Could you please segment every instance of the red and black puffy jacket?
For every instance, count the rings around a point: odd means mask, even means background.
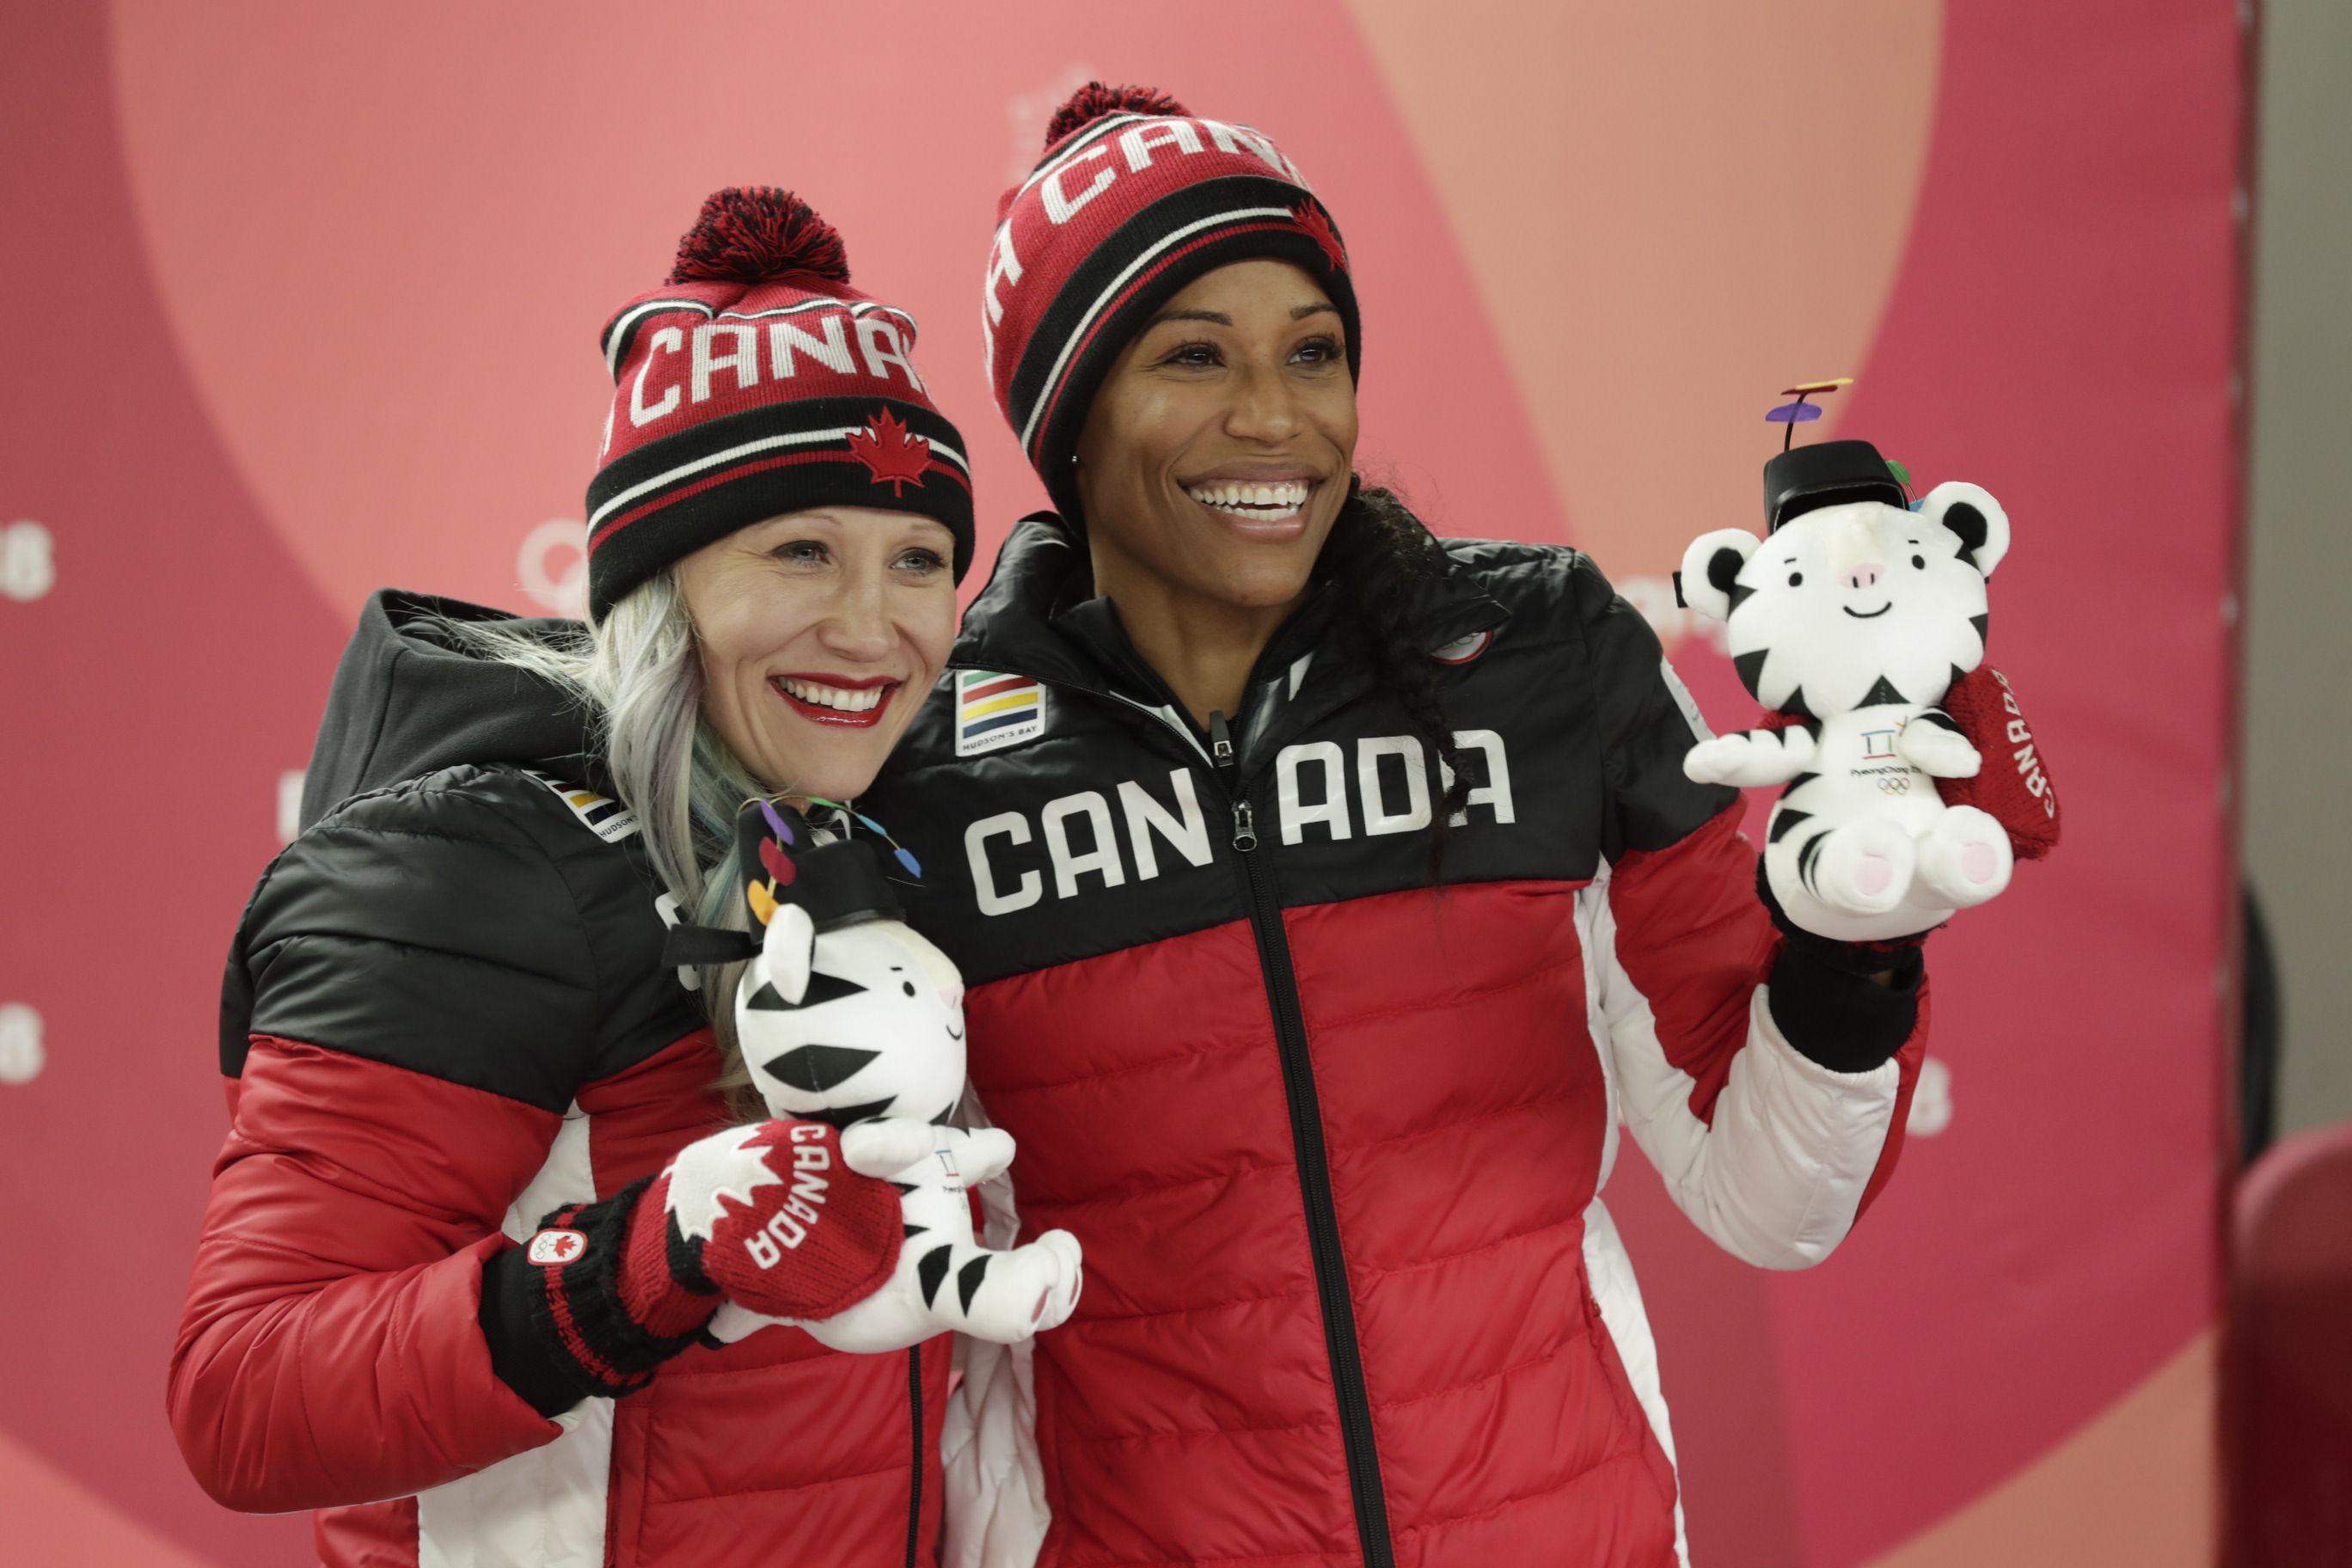
[[[542,1415],[499,1373],[533,1348],[482,1314],[483,1265],[562,1204],[609,1196],[723,1122],[717,1053],[698,1006],[661,962],[658,890],[627,813],[592,791],[582,717],[567,698],[517,669],[466,656],[435,634],[436,617],[497,613],[387,593],[372,601],[340,671],[306,794],[317,819],[264,875],[240,924],[225,985],[222,1050],[234,1125],[217,1164],[170,1381],[169,1413],[194,1474],[225,1505],[255,1512],[317,1509],[320,1554],[329,1568],[403,1564],[840,1565],[931,1563],[940,1516],[940,1437],[950,1359],[945,1337],[905,1355],[844,1356],[783,1327],[676,1358],[643,1393]]]
[[[1446,781],[1321,589],[1276,637],[1255,670],[1226,755],[1185,719],[1086,583],[1083,547],[1049,514],[1023,523],[968,619],[951,672],[863,804],[919,854],[928,876],[908,916],[965,970],[973,1088],[1023,1149],[1013,1176],[1023,1235],[1064,1226],[1087,1246],[1089,1285],[1072,1321],[1013,1357],[1005,1470],[1034,1473],[981,1500],[1014,1541],[1045,1526],[1045,1563],[1671,1564],[1677,1558],[1677,1491],[1657,1365],[1632,1271],[1598,1196],[1627,1126],[1689,1215],[1723,1246],[1759,1266],[1806,1267],[1834,1248],[1892,1167],[1926,1019],[1916,964],[1889,990],[1783,948],[1759,901],[1735,791],[1689,783],[1680,763],[1702,726],[1647,626],[1575,552],[1509,543],[1449,541],[1445,573],[1418,588],[1412,616],[1472,786],[1431,886],[1429,824]]]

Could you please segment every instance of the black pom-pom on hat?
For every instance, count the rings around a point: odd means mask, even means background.
[[[1108,114],[1132,112],[1159,116],[1189,117],[1191,110],[1171,96],[1152,88],[1137,85],[1110,86],[1092,80],[1079,89],[1056,110],[1045,132],[1045,146],[1049,149],[1069,134]]]
[[[794,194],[773,186],[726,187],[707,198],[693,227],[682,238],[667,285],[710,281],[754,283],[793,273],[803,273],[844,285],[851,280],[845,247],[839,233]]]

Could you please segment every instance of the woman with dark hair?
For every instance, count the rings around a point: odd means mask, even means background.
[[[1040,1549],[1056,1564],[1205,1562],[1674,1563],[1681,1533],[1671,1436],[1639,1292],[1600,1194],[1626,1125],[1690,1217],[1723,1247],[1762,1268],[1811,1266],[1840,1242],[1891,1171],[1927,1016],[1917,939],[1856,948],[1777,925],[1760,899],[1737,792],[1684,776],[1700,721],[1643,618],[1570,549],[1433,538],[1399,501],[1354,475],[1361,335],[1348,251],[1328,211],[1271,141],[1143,90],[1095,85],[1065,106],[1036,172],[1006,197],[986,273],[985,310],[998,398],[1057,508],[1022,521],[967,620],[944,683],[868,797],[933,869],[908,915],[965,973],[973,1090],[1025,1151],[1018,1182],[990,1193],[992,1243],[1064,1225],[1086,1239],[1091,1289],[1066,1327],[1028,1347],[976,1347],[950,1433],[950,1476],[1007,1563]]]
[[[823,837],[857,831],[848,811],[941,671],[974,539],[963,444],[917,377],[908,315],[852,287],[839,236],[794,196],[764,187],[713,195],[667,281],[611,317],[601,342],[616,390],[589,500],[588,627],[385,590],[370,601],[337,677],[305,790],[306,828],[263,876],[237,931],[224,991],[222,1055],[231,1109],[171,1373],[169,1413],[193,1473],[219,1502],[248,1511],[318,1510],[319,1558],[331,1568],[921,1564],[934,1561],[945,1498],[938,1447],[952,1379],[948,1335],[909,1331],[892,1353],[839,1354],[798,1325],[732,1329],[719,1308],[823,1327],[893,1280],[910,1229],[891,1164],[858,1152],[863,1128],[764,1117],[731,1029],[740,964],[670,949],[665,925],[748,928],[735,820],[747,796],[789,796]],[[962,1136],[916,1123],[923,1150]]]

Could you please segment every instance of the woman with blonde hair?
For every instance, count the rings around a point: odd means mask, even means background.
[[[315,1508],[325,1564],[912,1564],[932,1562],[942,1501],[938,1445],[950,1373],[944,1336],[888,1354],[836,1354],[797,1328],[769,1328],[723,1346],[708,1331],[723,1300],[763,1317],[822,1321],[874,1294],[898,1267],[904,1229],[898,1188],[850,1164],[834,1126],[741,1118],[745,1078],[727,1036],[734,968],[678,968],[666,926],[744,927],[733,822],[746,796],[782,794],[839,835],[861,831],[849,812],[943,668],[973,542],[967,459],[915,370],[912,319],[852,287],[839,237],[794,196],[761,188],[713,195],[664,286],[625,305],[601,340],[616,390],[589,502],[590,628],[388,591],[371,601],[338,675],[306,790],[306,828],[261,879],[230,953],[221,1041],[234,1127],[217,1166],[170,1383],[171,1417],[194,1475],[225,1505],[260,1512]]]

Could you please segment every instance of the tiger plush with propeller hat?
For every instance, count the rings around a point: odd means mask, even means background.
[[[1993,812],[1946,797],[1945,783],[1975,780],[1987,765],[1980,743],[1943,704],[1983,663],[1988,619],[1987,584],[2011,544],[2008,515],[1988,491],[1969,483],[1938,484],[1913,510],[1894,469],[1867,441],[1841,440],[1785,451],[1766,468],[1768,536],[1721,529],[1690,544],[1676,583],[1688,607],[1727,624],[1727,647],[1744,685],[1784,723],[1702,740],[1685,759],[1693,781],[1786,787],[1768,821],[1764,884],[1794,925],[1843,942],[1881,942],[1918,934],[2004,890],[2018,850],[2005,817],[2032,832],[2042,814],[2054,840],[2055,803],[2037,762],[2026,787],[2047,813]],[[1984,704],[1972,691],[1969,718]],[[2036,838],[2022,852],[2047,850]]]

